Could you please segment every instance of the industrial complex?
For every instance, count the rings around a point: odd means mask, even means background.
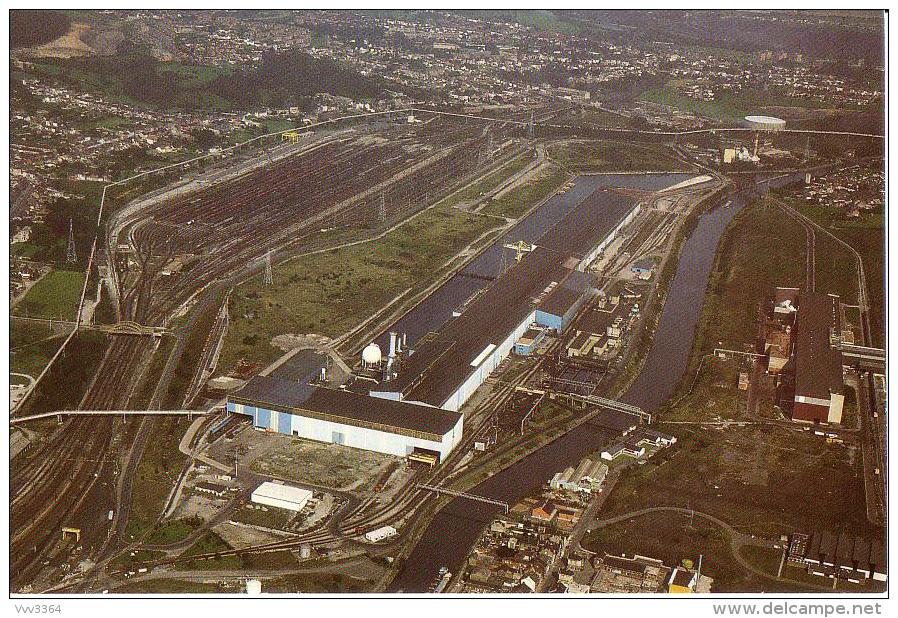
[[[542,332],[563,333],[586,301],[597,296],[596,278],[585,269],[639,213],[640,205],[634,199],[599,189],[569,212],[535,243],[519,249],[518,260],[466,306],[462,312],[428,340],[403,348],[403,338],[391,333],[389,355],[383,359],[378,348],[368,348],[363,355],[362,366],[354,380],[339,387],[258,376],[227,398],[227,412],[252,416],[255,427],[311,439],[401,456],[423,451],[444,459],[461,440],[463,421],[460,409],[514,348],[525,353]]]
[[[9,589],[19,613],[57,613],[78,594],[99,605],[110,596],[414,594],[717,594],[845,593],[874,600],[888,593],[887,267],[879,237],[887,225],[884,33],[888,15],[880,11],[327,10],[10,9],[10,325]]]

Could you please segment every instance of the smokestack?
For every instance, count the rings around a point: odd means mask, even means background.
[[[389,332],[389,352],[388,356],[391,361],[396,356],[397,336],[397,332]]]
[[[402,349],[405,350],[407,349],[407,333],[403,332],[402,335]]]
[[[326,380],[326,367],[322,365],[320,372],[320,378],[321,382],[325,382]]]

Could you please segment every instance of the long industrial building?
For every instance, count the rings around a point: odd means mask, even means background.
[[[401,365],[398,378],[381,384],[370,392],[373,396],[420,403],[457,411],[506,357],[532,324],[563,331],[586,300],[597,293],[592,276],[584,272],[586,267],[638,213],[639,206],[629,197],[599,189],[588,197],[545,233],[532,250],[469,305],[462,314],[449,323],[432,339],[419,348]]]
[[[586,272],[588,266],[638,213],[639,207],[632,198],[602,189],[589,196],[542,236],[521,258],[430,339],[381,365],[375,381],[358,380],[352,389],[337,389],[270,376],[257,376],[228,398],[227,411],[252,416],[255,427],[290,435],[402,456],[418,451],[430,452],[444,459],[461,440],[463,420],[459,410],[509,353],[524,334],[534,326],[562,332],[597,290],[594,276]],[[360,393],[358,383],[369,384]]]

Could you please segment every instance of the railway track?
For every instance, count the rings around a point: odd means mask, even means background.
[[[428,125],[429,132],[438,134],[437,145],[425,150],[415,147],[414,136],[389,134],[383,139],[341,139],[278,161],[240,177],[170,200],[163,200],[123,218],[111,235],[130,239],[137,271],[129,274],[119,260],[111,260],[118,286],[121,318],[155,326],[205,290],[258,262],[269,249],[278,248],[334,222],[363,226],[384,219],[402,217],[426,198],[428,188],[450,187],[481,162],[477,155],[484,138],[482,128],[442,120]],[[60,526],[77,524],[83,531],[81,555],[90,557],[101,546],[114,553],[116,543],[108,543],[110,531],[104,516],[109,504],[114,504],[118,460],[131,447],[118,419],[81,417],[68,420],[43,449],[33,449],[25,459],[17,459],[11,469],[11,586],[20,590],[40,576],[58,541]],[[111,341],[91,387],[79,406],[85,409],[126,408],[139,374],[136,368],[152,354],[152,342],[144,339],[120,337]],[[188,252],[195,256],[188,276],[160,277],[160,271],[174,256]],[[387,212],[377,215],[377,194],[366,200],[353,200],[373,186],[381,186]],[[447,151],[411,173],[400,174],[439,148]]]

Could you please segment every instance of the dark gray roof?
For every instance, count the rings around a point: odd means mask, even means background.
[[[538,247],[524,256],[521,262],[516,264],[500,277],[459,316],[445,325],[436,336],[418,348],[402,362],[398,379],[379,385],[378,390],[403,393],[405,399],[423,402],[440,407],[475,369],[471,364],[489,344],[497,345],[535,309],[536,300],[549,284],[560,281],[571,271],[565,264],[568,256]]]
[[[452,429],[461,417],[458,413],[423,405],[397,401],[344,390],[299,384],[271,376],[255,376],[241,389],[230,396],[234,401],[261,407],[269,406],[279,411],[314,417],[325,415],[338,422],[360,426],[376,425],[378,429],[422,432],[442,436]]]
[[[635,199],[624,195],[604,189],[594,192],[545,233],[535,244],[582,258],[591,252],[629,213],[635,205]]]
[[[803,292],[800,296],[796,329],[795,365],[796,395],[829,400],[831,393],[842,393],[843,387],[841,353],[830,344],[830,329],[839,330],[839,302],[838,297],[816,293]]]
[[[295,407],[301,404],[311,395],[315,388],[306,382],[298,382],[278,377],[257,375],[252,378],[240,389],[234,393],[235,397],[272,405],[280,408]]]

